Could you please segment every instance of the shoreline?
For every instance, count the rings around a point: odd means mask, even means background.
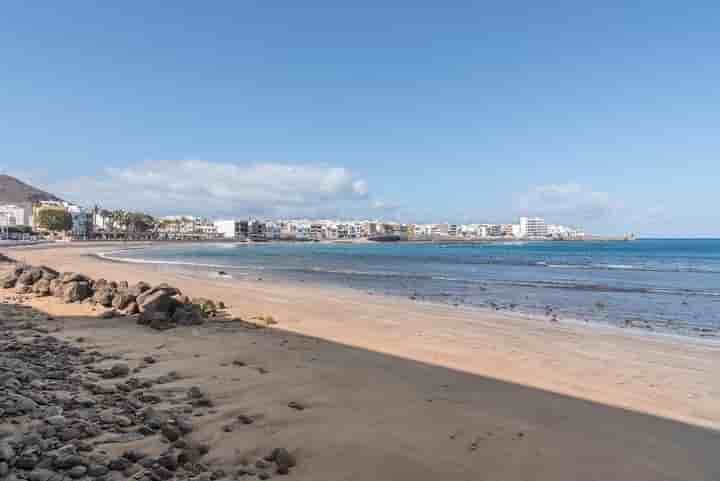
[[[708,339],[652,335],[644,331],[566,322],[553,323],[501,312],[458,309],[435,303],[420,303],[402,298],[361,293],[349,288],[331,288],[263,281],[212,279],[158,265],[111,262],[87,256],[97,252],[97,247],[80,246],[74,248],[13,250],[10,254],[34,264],[46,264],[61,270],[76,270],[92,276],[132,281],[147,280],[152,283],[168,282],[196,295],[225,301],[234,316],[247,317],[271,315],[278,319],[280,328],[356,347],[431,363],[564,394],[707,426],[720,427],[719,381],[711,379],[715,356],[720,356],[720,344]],[[677,375],[688,377],[677,387],[670,388],[658,398],[657,386],[668,384],[663,367]],[[635,384],[634,371],[639,369],[648,384],[628,391],[626,386]],[[585,378],[589,372],[599,375],[597,383]],[[613,356],[615,368],[606,366],[609,353]],[[554,366],[550,370],[537,366]]]
[[[664,328],[642,318],[632,319],[623,325],[618,322],[612,322],[589,316],[581,318],[563,313],[560,321],[554,313],[550,315],[538,308],[534,310],[522,307],[510,308],[501,305],[492,307],[491,306],[466,303],[456,304],[428,299],[422,296],[416,298],[410,297],[416,304],[428,304],[472,312],[478,315],[499,315],[514,319],[518,318],[540,322],[562,322],[591,328],[600,327],[614,329],[643,336],[656,336],[682,340],[694,340],[720,345],[720,331],[710,329],[704,330],[697,328],[684,330]],[[193,262],[121,257],[115,255],[128,251],[145,249],[155,244],[142,246],[124,247],[117,249],[89,254],[91,257],[95,257],[102,261],[138,265],[165,265],[180,269],[210,269],[246,271],[251,268],[226,264],[195,263]],[[357,287],[314,280],[307,281],[303,279],[289,279],[279,276],[271,281],[278,282],[288,287],[304,285],[322,289],[347,289],[361,295],[367,294],[397,299],[407,299],[406,294],[383,292],[381,290],[357,288]],[[229,281],[247,282],[251,275],[247,274],[246,278],[228,278],[223,280]],[[199,273],[194,274],[199,280],[212,275],[208,270],[205,276]],[[269,271],[258,269],[257,274]]]

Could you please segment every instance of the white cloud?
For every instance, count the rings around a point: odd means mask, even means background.
[[[368,191],[368,186],[366,181],[362,180],[357,180],[353,182],[352,187],[354,192],[359,195],[363,196],[367,195]]]
[[[522,213],[544,216],[555,222],[579,223],[596,221],[607,217],[622,207],[621,203],[613,200],[608,193],[595,191],[585,186],[575,183],[567,183],[565,184],[550,184],[536,187],[526,194],[520,197],[519,208]]]
[[[105,169],[102,175],[75,179],[50,186],[54,191],[68,199],[88,205],[97,203],[108,207],[147,211],[155,214],[178,213],[218,216],[241,215],[265,215],[269,216],[329,214],[335,211],[354,210],[367,204],[368,186],[364,180],[356,178],[347,168],[276,163],[261,163],[243,165],[196,160],[159,160],[140,163],[130,167]]]

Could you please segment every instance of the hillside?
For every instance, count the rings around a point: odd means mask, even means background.
[[[4,175],[0,175],[0,204],[24,204],[47,200],[62,200],[54,195],[36,188],[25,183],[12,176]]]

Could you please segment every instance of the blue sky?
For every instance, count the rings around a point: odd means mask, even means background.
[[[599,233],[637,232],[665,236],[719,236],[717,181],[720,177],[720,65],[717,61],[720,9],[716,3],[646,2],[501,2],[368,1],[362,2],[260,2],[5,2],[0,20],[0,168],[78,202],[141,208],[160,214],[383,217],[412,221],[508,222],[521,213],[544,215],[551,221],[580,225]]]

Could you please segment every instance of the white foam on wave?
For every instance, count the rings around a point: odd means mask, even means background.
[[[248,266],[237,266],[221,264],[198,263],[183,261],[161,260],[156,260],[137,258],[117,257],[112,255],[124,251],[113,251],[111,252],[100,252],[95,255],[101,258],[107,260],[126,263],[141,264],[164,265],[172,265],[196,267],[202,267],[224,269],[235,269],[252,268]],[[263,269],[260,266],[259,269]]]

